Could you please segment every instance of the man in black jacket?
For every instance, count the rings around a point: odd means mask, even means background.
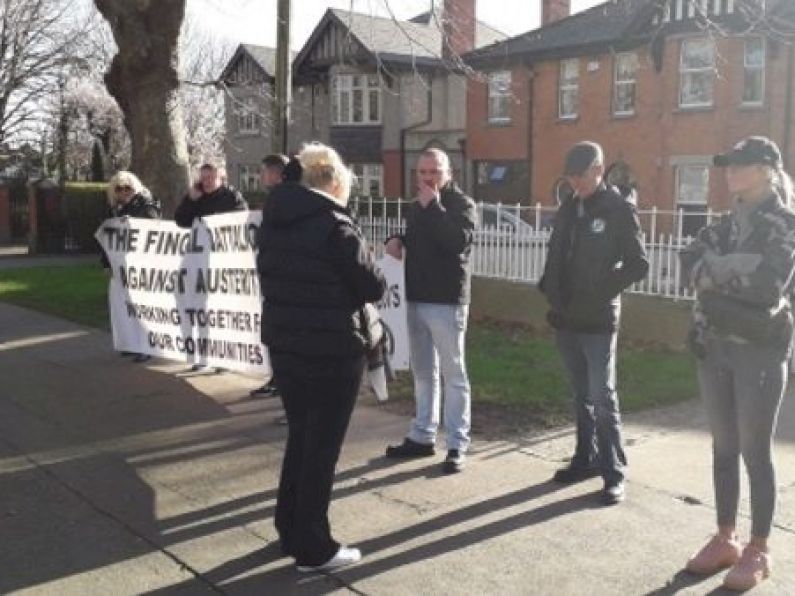
[[[174,215],[175,222],[181,227],[188,228],[192,226],[195,219],[211,215],[237,211],[244,211],[248,209],[248,205],[239,191],[232,187],[223,184],[217,167],[211,164],[203,164],[200,169],[200,180],[190,188],[187,194],[177,208]]]
[[[217,167],[208,163],[200,167],[200,180],[192,186],[175,211],[174,218],[177,225],[184,228],[191,228],[195,219],[212,215],[236,211],[248,211],[248,205],[239,191],[223,182],[221,173]],[[205,369],[205,364],[194,364],[190,369],[195,372]],[[217,373],[223,372],[223,368],[216,368]]]
[[[448,452],[443,468],[446,473],[461,472],[465,463],[465,453],[469,445],[471,398],[470,387],[465,365],[464,346],[470,298],[470,258],[475,226],[475,205],[451,179],[449,156],[437,149],[429,149],[420,156],[417,167],[418,195],[406,214],[406,231],[403,237],[390,239],[386,247],[387,253],[400,260],[406,248],[405,284],[408,307],[407,317],[410,347],[411,366],[414,379],[416,414],[408,435],[400,445],[387,447],[386,456],[392,458],[433,456],[441,409],[440,370],[444,379],[445,412],[444,422]]]
[[[549,301],[548,321],[557,331],[557,343],[573,393],[576,414],[577,438],[575,453],[569,465],[555,473],[554,480],[563,483],[575,482],[600,474],[605,481],[601,499],[606,505],[623,501],[626,458],[622,445],[620,413],[616,388],[616,351],[620,312],[620,295],[623,290],[647,276],[648,264],[634,207],[628,198],[603,181],[604,161],[601,146],[590,142],[581,142],[572,147],[566,157],[564,174],[575,193],[562,203],[555,218],[545,270],[539,286]]]

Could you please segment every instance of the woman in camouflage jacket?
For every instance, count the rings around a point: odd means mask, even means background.
[[[688,571],[710,575],[731,566],[723,585],[734,590],[748,590],[771,574],[771,561],[768,544],[776,497],[776,484],[772,456],[772,440],[787,379],[787,364],[793,328],[791,294],[795,264],[795,214],[788,205],[792,197],[792,181],[783,169],[781,154],[775,143],[765,137],[750,137],[737,144],[730,152],[715,157],[715,166],[725,167],[728,187],[735,199],[730,213],[700,231],[696,240],[680,254],[685,275],[697,292],[690,343],[698,357],[699,382],[713,437],[713,475],[717,514],[718,533],[686,563]],[[749,477],[752,518],[751,539],[743,549],[735,529],[739,498],[739,463],[741,455]]]

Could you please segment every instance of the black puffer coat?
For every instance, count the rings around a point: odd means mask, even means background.
[[[263,298],[262,341],[271,351],[320,356],[339,356],[363,354],[365,350],[365,331],[360,311],[365,303],[379,301],[385,290],[384,278],[375,268],[363,236],[346,209],[327,196],[298,184],[286,183],[273,188],[263,211],[263,219],[258,238],[259,251],[257,259]]]

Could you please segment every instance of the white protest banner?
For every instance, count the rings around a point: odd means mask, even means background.
[[[409,349],[407,329],[407,308],[405,296],[404,263],[385,254],[376,264],[386,278],[387,288],[383,298],[377,305],[388,339],[387,350],[390,360],[390,365],[393,370],[409,370]]]
[[[260,340],[261,300],[255,260],[256,236],[261,220],[260,212],[237,212],[204,218],[191,229],[178,228],[174,222],[142,219],[109,219],[97,230],[96,237],[109,259],[112,275],[109,291],[110,312],[115,349],[152,355],[179,361],[200,363],[256,375],[264,379],[271,378],[271,368],[267,353]]]
[[[148,354],[168,359],[230,369],[268,379],[272,374],[267,351],[260,341],[261,315],[261,298],[256,267],[256,236],[261,220],[261,212],[237,212],[203,218],[190,229],[181,228],[171,221],[120,218],[106,220],[96,232],[96,237],[108,257],[112,274],[109,289],[109,304],[115,350]],[[377,264],[387,279],[387,290],[378,307],[389,338],[388,351],[392,370],[408,370],[409,362],[403,263],[385,255]]]

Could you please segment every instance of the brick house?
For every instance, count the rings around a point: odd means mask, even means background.
[[[749,134],[765,134],[780,143],[789,172],[795,171],[795,128],[793,124],[795,1],[765,0],[612,0],[575,15],[554,19],[568,13],[568,0],[544,0],[545,24],[538,29],[466,55],[467,63],[486,74],[486,82],[468,81],[467,153],[476,171],[475,193],[479,198],[552,204],[566,149],[577,140],[592,139],[604,145],[608,163],[617,163],[621,177],[637,185],[641,207],[692,212],[726,208],[727,194],[723,177],[710,170],[711,156]],[[689,218],[695,227],[699,218]]]
[[[422,149],[432,146],[447,150],[457,174],[465,177],[466,77],[455,72],[458,55],[507,37],[474,18],[476,0],[446,0],[442,13],[427,12],[405,22],[329,8],[293,61],[293,94],[287,143],[293,152],[305,141],[318,140],[333,145],[354,169],[364,194],[393,197],[411,195],[413,188],[413,165]],[[245,190],[257,188],[256,167],[270,148],[270,136],[268,96],[272,90],[275,50],[242,44],[221,77],[230,90],[227,100],[228,165],[231,181]]]

